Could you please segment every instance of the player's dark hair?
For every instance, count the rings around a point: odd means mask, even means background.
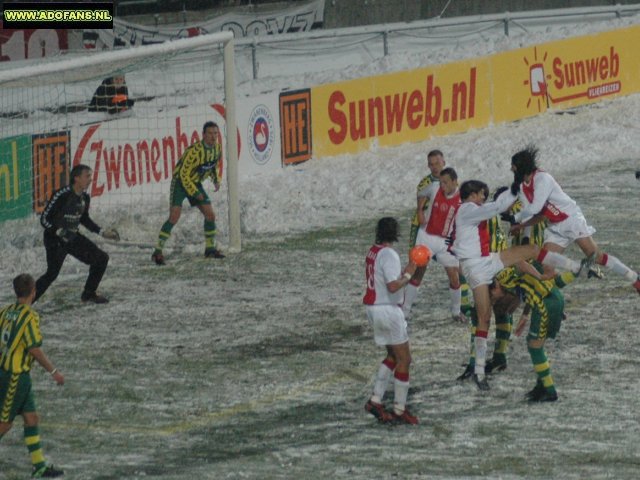
[[[398,223],[396,219],[392,217],[384,217],[379,220],[376,227],[376,244],[396,242],[398,241],[398,231],[399,227]]]
[[[427,158],[430,158],[434,156],[440,156],[444,157],[444,156],[443,152],[437,149],[436,149],[429,151],[429,153],[427,154]]]
[[[440,177],[442,177],[442,175],[446,175],[450,177],[450,179],[454,181],[458,179],[458,176],[456,172],[453,168],[449,167],[443,169],[440,173]]]
[[[219,129],[218,125],[214,122],[212,121],[208,121],[203,125],[203,129],[202,131],[203,135],[208,128],[215,127]]]
[[[84,164],[79,164],[75,166],[71,169],[70,176],[70,184],[74,186],[75,180],[76,178],[81,175],[84,171],[92,169],[88,166]]]
[[[493,201],[497,201],[495,200],[504,192],[510,188],[507,186],[502,186],[497,189],[496,190],[493,195]]]
[[[460,187],[460,196],[462,201],[466,200],[471,194],[475,193],[484,192],[486,198],[488,195],[489,190],[487,185],[483,182],[478,180],[469,180],[462,183]]]
[[[537,159],[538,150],[533,144],[529,144],[525,149],[518,152],[512,156],[512,164],[515,168],[514,177],[514,181],[519,184],[523,182],[525,176],[534,172],[537,168],[536,157]]]
[[[24,273],[19,275],[13,279],[13,287],[17,298],[23,298],[29,296],[35,287],[35,281],[33,277],[29,274]]]

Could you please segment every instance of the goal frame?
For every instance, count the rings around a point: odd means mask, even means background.
[[[223,44],[223,58],[227,159],[226,173],[228,190],[229,252],[241,252],[241,237],[238,183],[238,160],[235,89],[234,38],[233,32],[227,31],[183,39],[178,39],[164,43],[137,47],[129,49],[103,52],[83,58],[72,58],[55,62],[4,70],[0,71],[0,86],[8,83],[23,81],[28,78],[60,73],[66,70],[82,68],[89,68],[109,62],[130,61],[153,55],[172,54],[176,52],[210,45]]]

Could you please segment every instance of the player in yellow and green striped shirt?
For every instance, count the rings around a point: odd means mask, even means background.
[[[540,280],[529,274],[521,274],[512,266],[501,271],[490,286],[490,294],[492,302],[505,301],[512,303],[511,313],[516,309],[521,301],[530,307],[532,312],[529,330],[527,337],[527,345],[537,378],[536,385],[526,396],[529,401],[536,402],[544,402],[555,401],[558,397],[553,379],[551,375],[550,365],[544,349],[544,344],[547,338],[554,338],[560,329],[561,322],[564,317],[564,299],[559,289],[572,282],[577,276],[571,272],[565,272],[556,276],[550,280]],[[519,336],[526,326],[526,322],[521,320],[516,329],[515,333]]]
[[[543,216],[540,222],[513,233],[512,234],[512,238],[511,245],[525,245],[531,243],[542,247],[544,243],[544,233],[547,223]],[[518,199],[507,212],[510,214],[514,214],[522,210],[522,202]]]
[[[24,423],[24,438],[31,457],[34,478],[51,478],[63,475],[63,471],[47,464],[41,449],[37,413],[31,383],[30,371],[34,359],[51,375],[58,385],[64,385],[64,377],[52,364],[42,349],[42,337],[39,324],[39,315],[31,308],[36,292],[34,278],[27,274],[21,274],[12,281],[17,298],[17,302],[0,309],[0,438],[10,430],[16,415],[22,415]]]
[[[165,265],[163,249],[166,242],[169,238],[173,228],[180,218],[183,203],[186,198],[191,205],[197,207],[204,216],[205,258],[224,258],[224,256],[216,247],[215,239],[216,233],[215,213],[212,207],[211,202],[202,185],[203,181],[210,177],[214,184],[214,191],[218,191],[220,184],[220,162],[222,155],[222,148],[219,138],[220,134],[219,127],[213,122],[206,122],[203,127],[203,139],[187,148],[177,164],[173,173],[170,191],[170,211],[168,219],[161,228],[155,249],[152,255],[152,260],[159,265]]]

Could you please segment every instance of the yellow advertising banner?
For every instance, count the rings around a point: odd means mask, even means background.
[[[604,98],[626,95],[640,91],[640,56],[637,49],[640,44],[640,27],[633,27],[538,45],[490,56],[493,89],[492,116],[495,123],[512,121],[539,114],[549,109],[564,109],[598,101]]]
[[[411,142],[418,142],[434,136],[441,136],[486,126],[490,118],[490,77],[489,62],[487,57],[468,61],[359,79],[315,87],[311,90],[313,153],[315,157],[330,156],[368,150],[377,146],[386,147]]]
[[[640,26],[633,27],[546,43],[466,61],[318,86],[311,89],[313,156],[318,157],[353,153],[378,147],[387,147],[465,131],[495,123],[509,122],[540,114],[550,109],[565,109],[609,98],[640,92]]]

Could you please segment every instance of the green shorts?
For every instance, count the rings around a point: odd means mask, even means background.
[[[195,206],[211,204],[211,202],[202,185],[203,184],[198,184],[198,193],[202,194],[204,198],[200,201],[193,197],[188,196],[180,180],[174,177],[171,182],[170,193],[170,207],[179,206],[181,207],[185,199],[188,199],[191,206]]]
[[[30,373],[13,374],[0,368],[0,422],[11,423],[17,415],[25,413],[36,412],[36,407],[32,387]]]
[[[548,312],[548,318],[544,322],[541,314],[537,308],[534,308],[531,315],[531,322],[527,339],[533,340],[538,339],[555,338],[560,329],[563,316],[564,304],[564,299],[558,288],[553,288],[548,296],[543,300]]]

